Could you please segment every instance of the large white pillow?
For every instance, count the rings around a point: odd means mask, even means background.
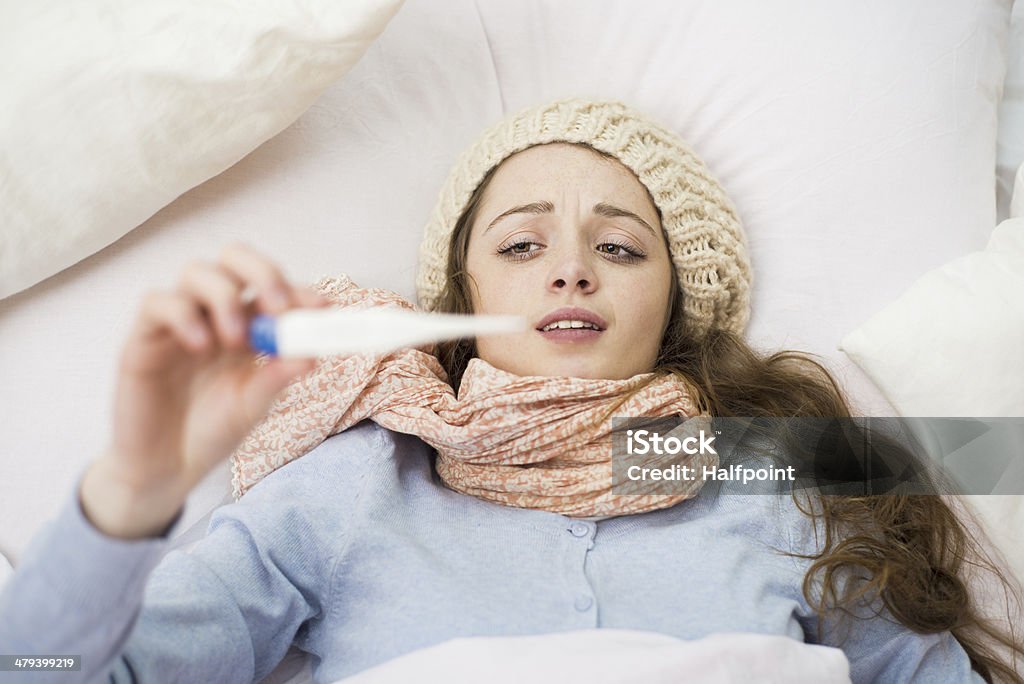
[[[1024,416],[1024,218],[1007,219],[994,230],[986,249],[963,256],[925,274],[897,299],[842,339],[841,348],[863,368],[902,416],[972,416],[981,417]]]
[[[711,0],[624,2],[613,0],[479,0],[481,12],[491,43],[506,111],[565,95],[624,97],[659,118],[690,141],[737,204],[749,236],[754,282],[749,340],[764,349],[795,348],[823,355],[867,415],[886,415],[892,412],[872,391],[862,373],[836,350],[842,335],[899,295],[925,272],[983,246],[995,221],[994,177],[998,106],[1006,69],[1010,0],[944,0],[938,12],[934,0],[848,2]]]
[[[33,0],[29,2],[5,2],[0,9],[0,265],[0,299],[28,287],[112,243],[187,190],[216,175],[293,122],[332,83],[348,71],[394,15],[404,0],[134,0],[93,0],[87,3],[68,3],[61,0]]]
[[[841,347],[874,381],[901,415],[915,417],[985,417],[1024,416],[1024,216],[1004,221],[995,229],[986,248],[951,261],[920,278],[906,293],[843,338]],[[963,497],[978,515],[1011,571],[1024,583],[1024,498],[1021,494],[1020,474],[1009,470],[1000,483],[999,494],[980,494]],[[996,595],[993,605],[1000,605]]]

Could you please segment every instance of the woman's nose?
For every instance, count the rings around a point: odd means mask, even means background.
[[[575,249],[559,256],[548,278],[548,289],[555,292],[563,292],[567,290],[578,290],[584,293],[593,292],[597,285],[596,274],[586,258],[579,249]]]

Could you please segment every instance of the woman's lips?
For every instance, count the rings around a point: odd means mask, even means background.
[[[596,330],[591,328],[556,328],[546,331],[537,331],[548,340],[559,343],[574,343],[596,340],[603,331]]]

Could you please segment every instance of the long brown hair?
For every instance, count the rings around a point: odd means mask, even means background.
[[[801,587],[807,602],[820,615],[854,616],[862,601],[880,597],[895,619],[918,634],[950,631],[965,649],[972,667],[988,681],[1024,682],[1013,660],[1024,655],[1024,644],[1014,630],[1012,616],[1021,607],[1020,589],[984,550],[985,536],[972,514],[937,495],[818,496],[801,499],[794,493],[798,508],[824,531],[819,553],[800,557],[812,560]],[[673,280],[671,316],[654,370],[658,375],[674,374],[695,390],[700,407],[714,417],[851,417],[851,410],[837,382],[824,366],[807,354],[788,350],[763,355],[750,347],[739,335],[715,330],[700,339],[692,339],[684,324],[678,284]],[[466,258],[470,233],[496,166],[482,179],[457,222],[451,238],[446,284],[435,309],[447,313],[472,313]],[[477,354],[472,340],[441,344],[438,356],[457,392],[467,362]],[[1002,588],[1007,607],[1006,624],[981,612],[971,583],[982,578]],[[578,145],[608,159],[615,159],[584,144]],[[853,575],[859,582],[841,581]]]

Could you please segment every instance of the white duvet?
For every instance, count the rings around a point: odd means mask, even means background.
[[[841,649],[800,642],[784,636],[737,633],[714,634],[698,640],[686,641],[658,633],[628,630],[592,629],[536,636],[459,638],[403,656],[333,684],[380,684],[416,681],[443,682],[447,684],[509,684],[523,682],[561,684],[568,681],[585,681],[589,684],[621,684],[641,681],[648,684],[691,683],[707,684],[763,682],[827,684],[850,682],[848,660]]]

